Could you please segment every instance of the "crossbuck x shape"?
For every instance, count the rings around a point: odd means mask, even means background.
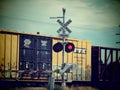
[[[66,29],[69,33],[73,32],[67,27],[72,21],[70,18],[66,23],[62,23],[58,18],[57,22],[62,26],[59,28],[60,29],[56,31],[59,33],[64,29]]]

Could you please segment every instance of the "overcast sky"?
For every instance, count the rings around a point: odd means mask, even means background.
[[[120,44],[115,43],[120,41],[120,37],[119,35],[115,35],[116,33],[120,33],[120,27],[118,27],[120,24],[120,0],[0,0],[0,29],[10,30],[14,31],[35,33],[39,31],[41,34],[53,36],[58,36],[58,33],[56,32],[60,27],[60,26],[57,22],[56,23],[57,19],[50,19],[50,17],[55,17],[62,16],[62,8],[66,8],[65,18],[65,22],[71,19],[72,21],[68,27],[68,28],[72,30],[72,33],[68,36],[71,38],[75,38],[85,40],[90,40],[94,46],[97,45],[97,46],[114,47],[120,48]]]

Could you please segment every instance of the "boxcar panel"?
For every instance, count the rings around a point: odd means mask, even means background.
[[[13,72],[10,71],[14,70],[18,70],[18,60],[19,62],[18,57],[18,53],[19,55],[18,48],[19,47],[18,40],[18,35],[8,34],[0,34],[0,55],[1,53],[0,58],[0,68],[4,71],[6,72],[1,72],[1,76],[0,77],[11,78],[16,78],[17,77],[17,73]]]

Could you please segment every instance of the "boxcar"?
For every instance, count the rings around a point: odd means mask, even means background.
[[[53,37],[37,34],[33,34],[23,33],[11,31],[0,30],[0,79],[5,80],[5,79],[12,80],[10,79],[25,80],[40,80],[40,81],[44,80],[48,80],[49,74],[47,71],[53,71],[59,69],[61,69],[62,63],[62,51],[57,53],[53,51],[53,45],[57,43],[58,42],[62,42],[62,38],[60,37]],[[82,40],[74,39],[68,38],[70,39],[66,39],[66,42],[71,42],[75,45],[75,49],[73,52],[67,53],[65,51],[65,60],[64,62],[68,64],[75,64],[77,65],[77,69],[74,69],[74,67],[71,68],[70,71],[65,73],[65,80],[68,81],[90,81],[91,79],[91,42],[88,40]],[[53,72],[52,74],[54,77],[56,81],[62,80],[61,79],[61,74],[58,72]]]
[[[107,81],[113,82],[117,82],[119,81],[120,83],[120,49],[118,48],[103,47],[97,46],[92,46],[92,55],[91,57],[92,61],[92,65],[91,63],[92,67],[92,81],[96,82],[101,81],[105,81],[109,82]]]

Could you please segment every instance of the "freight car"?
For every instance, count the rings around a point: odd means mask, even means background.
[[[91,56],[92,62],[91,61],[92,65],[91,63],[92,69],[92,76],[91,80],[93,83],[93,84],[97,83],[95,84],[100,83],[97,85],[112,87],[110,86],[120,87],[120,48],[112,48],[106,47],[92,46],[92,52]]]
[[[0,79],[6,79],[11,80],[9,79],[26,80],[36,80],[43,81],[48,80],[49,75],[48,71],[53,71],[61,68],[62,62],[62,52],[57,53],[52,49],[53,45],[57,43],[58,42],[62,42],[62,38],[45,36],[37,34],[33,34],[21,33],[9,31],[1,30],[0,33]],[[69,53],[65,53],[65,63],[70,64],[77,64],[78,69],[76,70],[75,71],[74,66],[70,71],[69,69],[69,73],[65,73],[65,80],[70,82],[71,81],[77,80],[90,81],[91,79],[91,42],[87,40],[67,39],[66,40],[67,42],[71,42],[75,45],[75,49],[74,51]],[[60,81],[61,80],[61,76],[60,73],[56,72],[52,74],[54,76],[56,81]]]
[[[62,52],[57,53],[53,50],[53,46],[58,42],[62,42],[62,38],[58,37],[53,37],[37,34],[32,34],[16,32],[1,30],[0,33],[0,80],[3,81],[9,81],[16,80],[20,82],[23,81],[22,83],[25,82],[31,82],[31,81],[36,83],[39,82],[44,82],[42,83],[48,82],[48,78],[50,74],[51,76],[51,71],[54,71],[62,68]],[[72,52],[68,53],[65,52],[65,63],[69,64],[70,65],[76,64],[78,69],[74,69],[77,67],[73,67],[64,74],[66,82],[70,83],[81,84],[83,85],[83,83],[87,82],[87,84],[99,86],[105,86],[107,83],[108,87],[109,85],[114,83],[117,85],[115,82],[120,82],[120,73],[118,73],[120,69],[119,60],[120,62],[120,49],[118,48],[112,48],[96,46],[92,46],[90,41],[88,40],[68,39],[66,39],[66,42],[70,42],[74,44],[76,49]],[[61,82],[61,74],[58,72],[53,72],[52,74],[54,77],[56,82]],[[118,66],[116,67],[113,66]]]
[[[113,90],[117,88],[117,89],[120,88],[120,48],[114,48],[104,47],[96,46],[92,46],[91,52],[92,50],[91,58],[92,62],[91,63],[92,68],[92,72],[91,76],[92,74],[91,81],[92,85],[100,88],[100,90]]]

